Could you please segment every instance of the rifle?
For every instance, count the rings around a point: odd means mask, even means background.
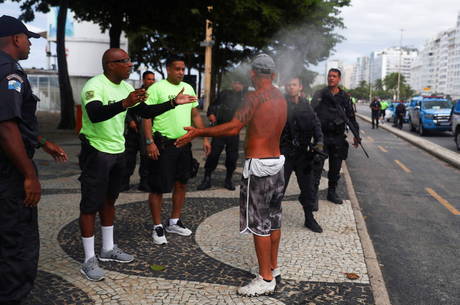
[[[335,105],[337,109],[339,114],[345,122],[345,123],[349,128],[353,135],[357,140],[358,143],[361,147],[363,151],[367,158],[369,158],[369,156],[364,147],[362,144],[361,137],[360,139],[358,131],[356,128],[350,121],[341,105],[337,102],[334,96],[332,96],[332,100],[333,100]]]

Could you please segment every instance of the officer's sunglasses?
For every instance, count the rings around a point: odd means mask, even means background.
[[[125,58],[123,59],[108,61],[106,62],[108,63],[127,63],[131,62],[131,59],[129,58]]]

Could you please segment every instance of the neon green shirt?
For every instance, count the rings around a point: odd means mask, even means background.
[[[384,110],[388,108],[389,106],[388,102],[386,101],[384,101],[380,103],[381,105],[381,110]]]
[[[82,90],[81,97],[82,110],[83,114],[82,119],[82,128],[80,133],[85,135],[91,145],[99,151],[113,154],[117,153],[121,153],[125,151],[125,140],[124,135],[126,111],[124,111],[107,120],[96,123],[91,122],[86,111],[86,105],[92,101],[100,101],[104,106],[125,99],[134,89],[130,84],[124,81],[117,85],[109,80],[104,74],[100,74],[87,81]]]
[[[192,108],[197,107],[198,102],[191,103],[177,106],[173,109],[155,117],[153,120],[152,132],[158,131],[160,133],[164,136],[171,139],[176,139],[187,133],[183,128],[191,125],[191,114]],[[162,80],[155,83],[147,89],[148,97],[146,103],[151,105],[163,103],[173,98],[185,87],[183,94],[195,96],[193,88],[188,84],[182,81],[179,85],[175,85],[166,80]]]

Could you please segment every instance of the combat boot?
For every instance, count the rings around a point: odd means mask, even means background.
[[[327,196],[327,200],[332,202],[336,204],[341,204],[343,203],[342,199],[339,198],[336,192],[335,186],[334,188],[330,187],[329,186]]]
[[[315,219],[312,211],[310,210],[304,209],[305,219],[305,221],[304,226],[308,228],[312,231],[318,233],[322,233],[323,231],[323,230],[320,225],[319,225]]]
[[[227,174],[225,179],[224,186],[226,189],[231,190],[235,190],[235,187],[232,181],[232,174]]]
[[[211,188],[211,174],[205,174],[205,175],[201,183],[197,186],[197,190],[205,190]]]

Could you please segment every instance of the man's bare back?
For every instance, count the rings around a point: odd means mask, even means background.
[[[245,154],[246,158],[257,158],[278,157],[280,154],[280,136],[286,122],[287,114],[287,108],[285,99],[279,90],[270,84],[260,88],[253,92],[249,92],[246,96],[242,107],[235,113],[235,118],[248,127],[245,145]]]

